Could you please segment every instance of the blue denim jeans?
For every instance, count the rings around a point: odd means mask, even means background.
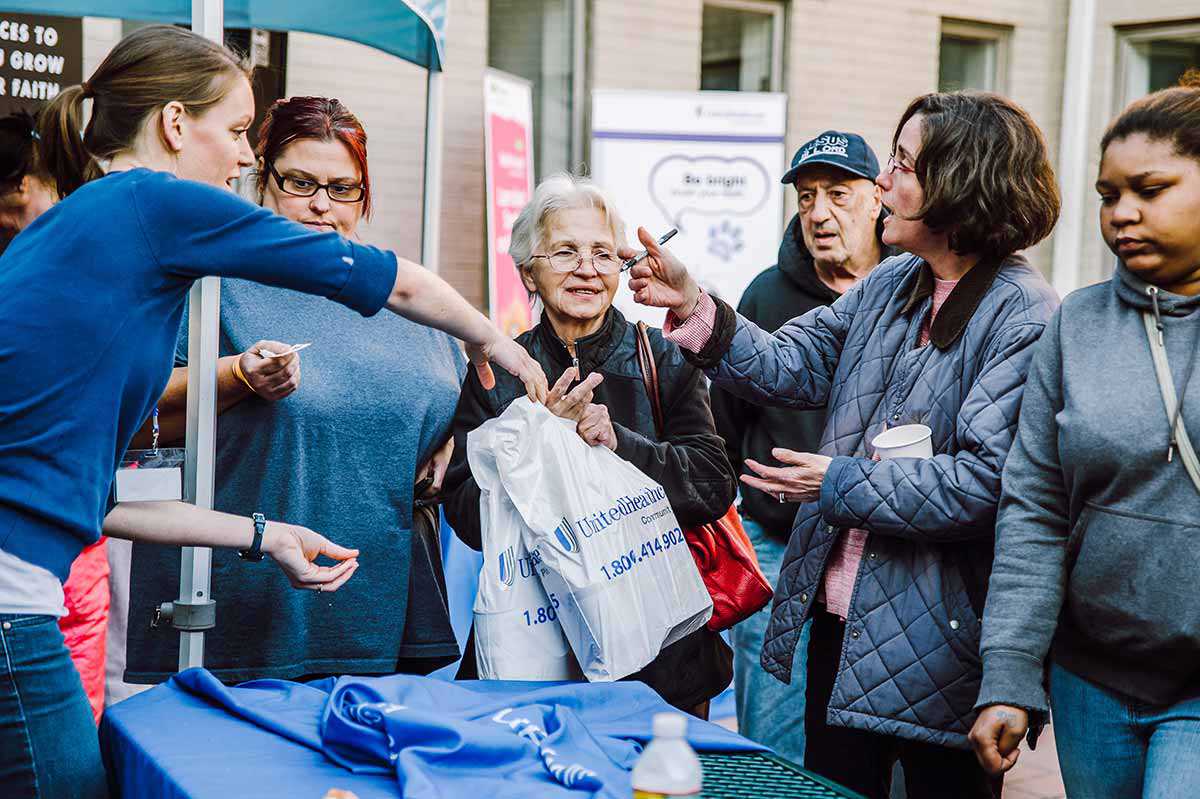
[[[806,624],[795,650],[791,685],[785,685],[766,672],[760,664],[764,636],[770,616],[770,604],[752,617],[732,628],[731,633],[734,650],[734,679],[736,708],[739,732],[750,739],[775,749],[778,754],[797,763],[803,763],[805,739],[804,725],[805,709],[806,658],[810,625]],[[744,516],[743,525],[755,548],[761,569],[773,587],[777,582],[786,545],[768,536],[762,525]]]
[[[1139,799],[1144,796],[1156,799],[1192,799],[1200,795],[1200,696],[1193,696],[1165,706],[1153,706],[1096,685],[1054,663],[1050,677],[1050,702],[1058,754],[1066,793],[1072,799]]]
[[[78,673],[71,660],[54,616],[0,614],[0,790],[5,799],[91,799],[107,797],[106,781],[100,753],[96,726]]]

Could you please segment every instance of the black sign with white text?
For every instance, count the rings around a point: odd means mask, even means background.
[[[64,88],[82,82],[82,20],[78,18],[6,13],[0,11],[0,117],[20,109],[36,112]]]

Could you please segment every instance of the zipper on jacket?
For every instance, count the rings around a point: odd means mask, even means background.
[[[578,381],[582,379],[582,375],[579,374],[580,362],[577,353],[578,351],[577,344],[573,343],[568,344],[564,341],[564,346],[568,353],[571,359],[571,365],[576,371],[576,380]]]

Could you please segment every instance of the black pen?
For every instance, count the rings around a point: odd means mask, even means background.
[[[620,271],[624,272],[630,269],[648,255],[648,250],[643,250],[640,254],[635,256],[624,263]],[[678,229],[673,227],[660,238],[657,242],[659,246],[663,245],[678,233]]]

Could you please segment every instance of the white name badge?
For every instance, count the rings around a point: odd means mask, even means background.
[[[152,450],[128,450],[115,476],[114,493],[116,502],[182,500],[182,472],[185,450],[181,448]]]

